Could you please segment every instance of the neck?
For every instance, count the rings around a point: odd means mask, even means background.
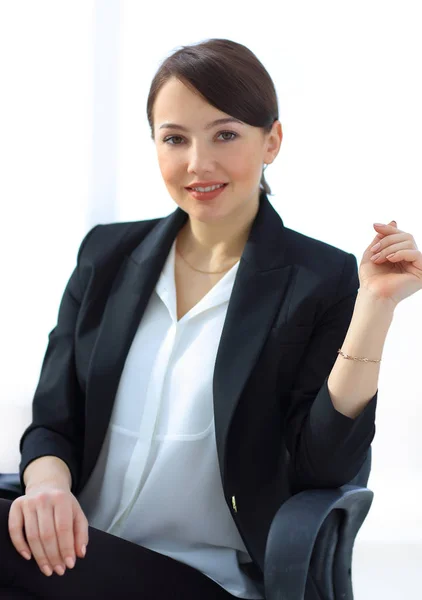
[[[249,235],[250,229],[257,213],[260,202],[251,205],[252,210],[246,211],[232,215],[230,219],[212,222],[212,223],[199,221],[190,217],[178,235],[177,246],[180,253],[185,257],[189,259],[191,263],[199,268],[210,270],[222,268],[229,264],[239,260]]]

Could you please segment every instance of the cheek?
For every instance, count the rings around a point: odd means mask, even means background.
[[[161,153],[163,154],[158,154],[158,162],[160,171],[162,176],[165,181],[171,183],[171,181],[176,179],[180,173],[181,168],[180,163],[175,156],[170,156],[166,153]]]
[[[230,170],[231,174],[241,179],[245,179],[254,178],[261,168],[260,164],[257,160],[257,153],[249,147],[238,147],[236,152],[231,152],[226,157],[225,163],[227,170]]]

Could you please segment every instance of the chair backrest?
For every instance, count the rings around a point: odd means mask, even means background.
[[[13,500],[22,495],[22,490],[20,486],[20,480],[19,473],[0,473],[0,498],[9,500]]]

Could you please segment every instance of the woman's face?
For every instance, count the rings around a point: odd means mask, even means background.
[[[229,115],[212,106],[201,96],[193,91],[175,77],[165,83],[157,95],[153,112],[154,135],[160,171],[166,186],[172,198],[192,218],[205,222],[214,222],[256,212],[259,199],[259,186],[264,162],[270,164],[277,155],[282,138],[281,125],[276,120],[270,133],[264,133],[262,129],[248,125],[234,119],[225,123],[213,123],[221,119],[232,119]],[[187,188],[198,183],[206,184],[223,183],[226,187],[215,197],[194,197]]]

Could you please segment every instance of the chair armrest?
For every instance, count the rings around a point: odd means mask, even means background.
[[[20,478],[18,473],[6,474],[0,473],[0,498],[12,500],[22,495],[23,493],[20,483]]]
[[[271,524],[266,546],[264,572],[265,596],[267,600],[353,600],[351,573],[352,554],[355,538],[372,504],[373,492],[366,488],[348,485],[335,489],[308,490],[294,495],[281,506]]]

